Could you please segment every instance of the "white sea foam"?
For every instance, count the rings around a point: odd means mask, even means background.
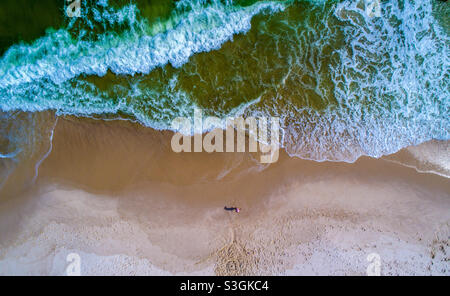
[[[282,118],[284,146],[290,154],[314,160],[353,161],[363,154],[378,157],[430,139],[450,139],[450,125],[448,36],[443,33],[433,17],[431,0],[406,0],[402,6],[396,1],[382,2],[382,15],[379,19],[367,16],[361,1],[339,1],[323,14],[323,25],[306,27],[301,20],[285,20],[294,32],[272,37],[291,49],[284,58],[291,61],[291,68],[286,70],[279,87],[289,84],[285,91],[273,96],[261,96],[233,109],[230,114],[217,113],[226,117],[237,113],[255,117],[278,116]],[[228,6],[216,0],[207,6],[201,1],[178,1],[179,8],[187,10],[182,14],[176,15],[174,24],[152,28],[137,19],[138,12],[133,4],[106,16],[112,22],[127,21],[131,29],[119,35],[105,35],[96,42],[73,39],[67,30],[53,31],[29,45],[15,45],[6,52],[0,63],[0,109],[4,111],[30,111],[57,110],[58,114],[73,114],[81,116],[124,113],[145,125],[158,129],[170,129],[170,121],[177,116],[190,117],[197,106],[190,94],[177,87],[177,76],[173,77],[167,85],[150,88],[140,87],[136,79],[130,79],[130,87],[114,86],[121,97],[111,98],[111,92],[101,91],[92,84],[75,78],[85,74],[102,76],[109,70],[116,74],[148,73],[169,63],[180,68],[193,54],[218,49],[236,34],[248,32],[254,15],[265,12],[272,13],[290,8],[277,2],[260,2],[247,7]],[[318,111],[307,105],[297,104],[305,95],[291,86],[313,91],[328,107]],[[332,62],[324,66],[321,54],[333,44]],[[345,25],[329,27],[329,19],[336,19]],[[333,86],[322,75],[326,66]],[[340,45],[334,40],[339,32],[344,38]],[[325,1],[316,1],[320,7]],[[302,81],[300,74],[309,79]],[[307,43],[314,36],[314,43]]]
[[[267,11],[272,12],[281,10],[285,7],[281,3],[269,2],[257,3],[248,7],[227,6],[218,1],[214,1],[211,5],[200,7],[194,4],[192,9],[181,17],[173,29],[152,36],[146,35],[140,30],[128,30],[120,35],[106,34],[96,42],[80,40],[73,40],[68,30],[62,29],[52,32],[37,40],[31,45],[15,45],[8,50],[0,61],[0,88],[4,89],[13,86],[18,86],[47,79],[56,84],[60,84],[82,74],[103,76],[109,70],[116,74],[122,74],[133,75],[139,73],[148,73],[155,68],[163,66],[169,63],[176,67],[182,66],[193,54],[218,49],[225,42],[232,39],[233,35],[246,32],[250,29],[252,16]],[[128,19],[131,28],[146,26],[143,22],[136,24],[137,8],[133,5],[129,5],[115,14],[107,14],[104,18],[113,22],[118,18]],[[8,103],[6,98],[0,98],[0,106],[3,110]],[[11,93],[15,90],[10,88]]]
[[[414,145],[433,139],[445,140],[450,138],[450,108],[448,43],[449,39],[433,18],[432,3],[428,0],[404,1],[404,8],[396,1],[383,2],[383,15],[379,18],[372,18],[367,15],[361,1],[341,1],[336,5],[332,15],[345,24],[344,45],[334,51],[335,59],[328,65],[334,87],[332,94],[325,93],[327,89],[324,80],[316,71],[322,67],[320,54],[325,47],[330,45],[329,36],[334,36],[336,28],[325,25],[323,28],[309,27],[306,34],[324,36],[314,44],[306,44],[304,36],[282,40],[291,43],[293,47],[299,48],[292,57],[291,68],[283,83],[302,75],[310,75],[318,87],[303,85],[303,89],[311,88],[326,102],[331,96],[338,102],[337,106],[331,103],[323,110],[318,111],[308,106],[295,104],[295,98],[303,99],[304,94],[289,93],[290,98],[280,97],[275,100],[279,102],[291,101],[287,104],[273,104],[266,101],[250,108],[246,114],[260,116],[267,113],[282,117],[282,125],[286,133],[284,145],[290,155],[318,161],[344,161],[353,162],[362,155],[377,157],[395,152],[407,146]]]

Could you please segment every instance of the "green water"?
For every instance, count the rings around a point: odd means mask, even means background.
[[[65,114],[101,118],[123,118],[137,121],[146,126],[159,129],[170,129],[172,120],[179,116],[192,116],[193,108],[201,108],[205,114],[223,117],[232,115],[280,117],[283,134],[283,145],[291,155],[318,160],[353,161],[361,155],[379,156],[431,139],[448,139],[450,134],[449,115],[450,110],[448,17],[449,5],[445,2],[430,0],[403,0],[381,1],[381,16],[373,18],[366,14],[364,1],[172,1],[82,1],[82,18],[66,18],[63,3],[56,1],[26,5],[21,2],[5,1],[0,4],[3,26],[0,36],[4,53],[0,63],[0,109],[5,112],[21,111],[30,112],[53,110],[59,115]],[[8,13],[14,6],[16,13]],[[19,4],[24,7],[17,13]]]

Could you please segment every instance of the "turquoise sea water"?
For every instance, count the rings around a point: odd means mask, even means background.
[[[353,161],[362,155],[377,157],[397,151],[403,147],[433,139],[450,139],[449,3],[443,1],[427,0],[398,0],[380,1],[381,15],[373,18],[366,13],[366,1],[353,0],[335,1],[238,1],[226,0],[135,1],[81,0],[81,17],[67,17],[65,9],[73,1],[6,1],[0,3],[1,24],[0,33],[0,155],[3,168],[31,149],[33,143],[49,137],[49,131],[35,131],[39,111],[52,110],[57,116],[67,114],[84,117],[129,119],[156,129],[170,129],[172,119],[179,116],[192,116],[194,107],[202,108],[206,114],[222,117],[232,115],[280,117],[283,130],[283,146],[290,155],[316,160]]]

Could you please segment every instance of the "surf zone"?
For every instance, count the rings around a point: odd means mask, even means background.
[[[280,121],[278,117],[262,117],[258,118],[252,117],[231,117],[224,119],[212,116],[206,117],[203,121],[203,114],[202,110],[195,108],[193,118],[179,117],[175,118],[172,122],[172,129],[176,131],[171,140],[171,146],[173,151],[177,153],[184,152],[200,152],[204,151],[209,153],[216,152],[247,152],[246,138],[248,138],[248,152],[260,153],[260,157],[259,161],[262,163],[273,163],[277,161],[279,156],[280,140]]]

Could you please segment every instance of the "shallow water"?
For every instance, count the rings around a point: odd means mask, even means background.
[[[62,1],[40,1],[39,5],[7,0],[0,3],[0,11],[3,15],[0,36],[3,55],[0,59],[1,162],[3,183],[18,164],[36,153],[35,165],[47,152],[55,117],[68,114],[83,117],[130,119],[155,129],[170,129],[172,120],[179,116],[192,116],[194,108],[202,108],[205,114],[223,117],[232,115],[280,117],[283,131],[283,145],[289,155],[314,160],[353,161],[362,155],[377,157],[432,139],[448,140],[450,134],[449,44],[448,3],[434,0],[381,1],[381,17],[371,17],[366,13],[364,1],[219,1],[183,0],[174,2],[164,1],[81,1],[81,18],[66,17]],[[44,124],[35,120],[45,116]]]

